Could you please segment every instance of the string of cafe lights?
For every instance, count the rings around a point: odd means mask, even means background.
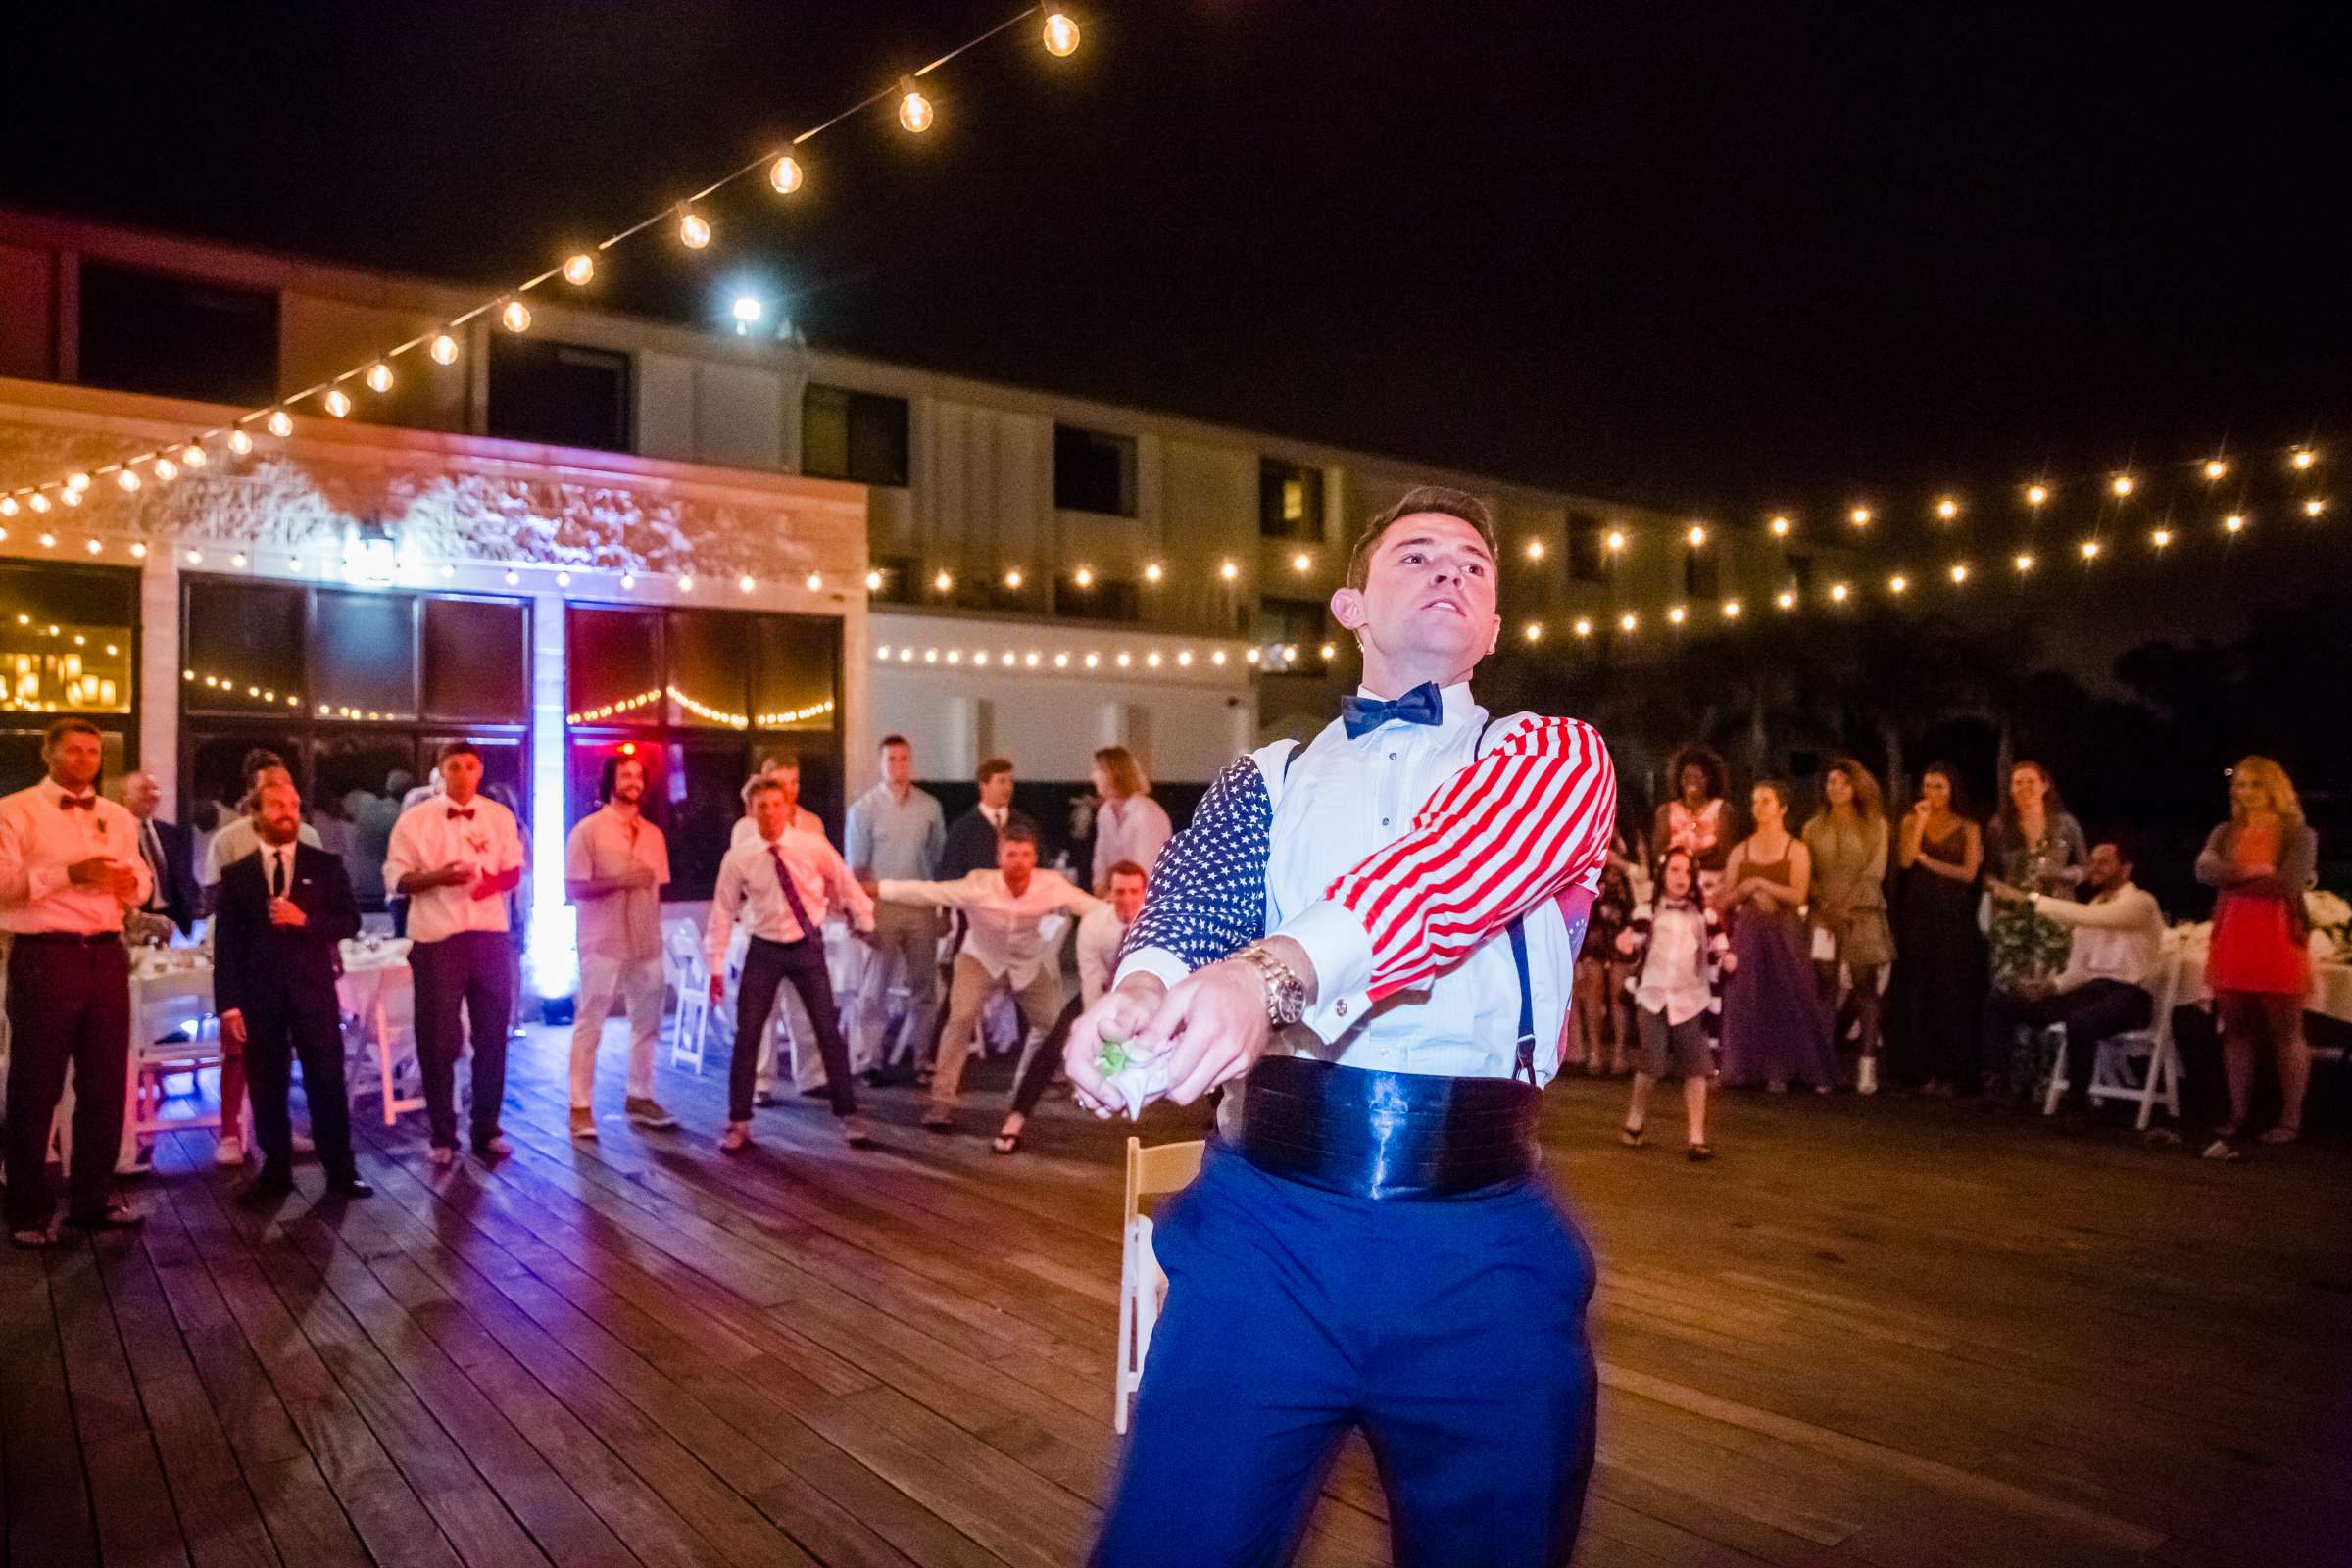
[[[922,135],[936,123],[937,106],[921,83],[964,53],[1034,18],[1039,22],[1041,44],[1052,57],[1066,58],[1080,45],[1081,29],[1061,0],[1042,0],[985,30],[757,158],[680,200],[403,343],[276,401],[246,411],[228,421],[119,461],[0,494],[0,519],[79,508],[95,484],[108,479],[125,495],[209,467],[219,452],[239,460],[257,451],[255,428],[281,442],[294,434],[293,410],[313,405],[333,419],[349,418],[359,407],[350,390],[357,387],[381,398],[397,384],[392,363],[418,351],[443,368],[453,365],[462,353],[458,331],[486,317],[511,333],[528,332],[533,318],[525,297],[559,279],[573,290],[587,287],[597,277],[600,257],[622,243],[665,223],[673,224],[677,244],[694,253],[708,249],[715,232],[706,204],[717,193],[761,171],[777,198],[789,198],[804,188],[810,172],[800,149],[835,126],[885,102],[893,103],[897,121],[907,134]]]

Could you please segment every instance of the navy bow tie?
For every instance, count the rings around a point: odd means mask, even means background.
[[[1352,740],[1370,732],[1389,720],[1431,726],[1440,724],[1443,717],[1442,692],[1435,682],[1423,682],[1392,702],[1350,695],[1343,700],[1343,718],[1348,736]]]

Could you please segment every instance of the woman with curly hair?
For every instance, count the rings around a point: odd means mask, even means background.
[[[2317,836],[2304,819],[2295,790],[2279,763],[2254,755],[2235,765],[2230,778],[2231,817],[2214,829],[2196,862],[2197,880],[2218,890],[2206,974],[2220,1019],[2231,1113],[2205,1153],[2212,1158],[2235,1158],[2228,1141],[2242,1131],[2250,1115],[2258,1050],[2265,1041],[2276,1060],[2281,1095],[2280,1119],[2261,1137],[2268,1144],[2296,1140],[2311,1063],[2301,1018],[2311,980],[2304,895],[2316,882]]]
[[[1693,743],[1678,750],[1668,764],[1667,778],[1674,795],[1657,808],[1651,841],[1652,853],[1660,857],[1677,848],[1690,855],[1698,873],[1700,887],[1710,900],[1716,895],[1731,850],[1740,837],[1728,800],[1729,772],[1723,757],[1710,747]]]
[[[1823,806],[1805,825],[1802,836],[1812,866],[1811,914],[1816,978],[1825,1009],[1837,1018],[1841,969],[1848,984],[1845,1008],[1861,1050],[1855,1088],[1864,1095],[1877,1092],[1881,972],[1895,957],[1885,891],[1890,838],[1878,783],[1862,763],[1847,757],[1830,763],[1823,780]]]

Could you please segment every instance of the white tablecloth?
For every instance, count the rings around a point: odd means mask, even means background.
[[[2313,984],[2306,1005],[2308,1011],[2352,1024],[2352,964],[2316,956],[2312,964]],[[2202,1006],[2210,1004],[2212,995],[2205,973],[2210,945],[2204,940],[2190,939],[2182,942],[2180,982],[2176,1005]]]

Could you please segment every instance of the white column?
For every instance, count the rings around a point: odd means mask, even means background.
[[[564,896],[564,866],[566,836],[565,612],[564,596],[550,592],[533,597],[531,667],[532,735],[530,760],[532,900],[527,918],[526,990],[541,998],[570,996],[577,985],[574,914]]]
[[[169,543],[151,546],[142,567],[139,592],[138,746],[141,767],[156,778],[167,812],[177,817],[176,770],[180,699],[180,612],[177,563]]]

